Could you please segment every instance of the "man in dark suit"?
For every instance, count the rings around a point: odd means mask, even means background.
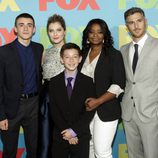
[[[62,47],[61,52],[61,61],[65,67],[65,71],[61,73],[55,77],[51,79],[49,86],[50,103],[51,115],[52,119],[54,122],[53,141],[52,150],[52,158],[89,158],[89,143],[90,137],[89,124],[94,114],[94,111],[86,112],[86,108],[85,103],[86,98],[94,96],[94,87],[92,78],[88,77],[77,71],[77,67],[81,60],[80,49],[76,44],[71,43],[67,43]],[[72,93],[67,89],[72,88]]]
[[[36,158],[37,141],[38,103],[38,96],[41,85],[41,78],[42,80],[41,71],[41,60],[43,49],[42,45],[31,41],[32,36],[35,32],[35,25],[34,18],[30,14],[24,13],[16,17],[15,22],[15,26],[14,28],[17,35],[17,39],[11,43],[0,47],[0,123],[1,135],[3,146],[3,158],[16,158],[17,147],[18,143],[18,138],[20,127],[21,126],[23,127],[24,133],[25,142],[27,154],[26,158]]]

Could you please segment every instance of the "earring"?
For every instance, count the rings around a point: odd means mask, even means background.
[[[87,42],[85,43],[89,44],[90,43],[88,39],[87,38]]]
[[[103,42],[101,43],[104,43],[104,39]]]

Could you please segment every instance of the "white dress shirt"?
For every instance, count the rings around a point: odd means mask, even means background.
[[[139,61],[139,57],[145,42],[148,37],[147,33],[141,38],[143,39],[140,39],[137,43],[133,41],[130,46],[129,51],[129,58],[131,66],[132,66],[133,59],[135,50],[134,45],[134,44],[138,44],[138,59]]]

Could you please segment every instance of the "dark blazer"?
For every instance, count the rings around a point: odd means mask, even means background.
[[[115,84],[119,85],[123,90],[125,86],[125,73],[123,61],[121,54],[119,51],[112,47],[107,49],[102,49],[100,56],[96,65],[95,71],[94,74],[95,89],[97,97],[99,97],[102,95],[109,89],[110,85]],[[119,99],[115,98],[105,103],[104,103],[97,108],[97,112],[99,116],[99,118],[103,121],[112,121],[120,118],[121,116],[121,112]],[[81,69],[88,54],[88,51],[90,50],[88,50],[84,52],[82,61],[79,67],[79,69]]]
[[[0,47],[0,120],[9,119],[11,119],[15,117],[19,107],[20,97],[22,92],[23,86],[23,82],[22,67],[20,63],[20,59],[16,45],[16,40],[11,43]],[[36,63],[37,76],[38,90],[40,89],[41,85],[42,78],[41,71],[42,70],[41,65],[41,59],[43,50],[43,46],[40,44],[33,42],[31,42],[32,48],[34,53],[35,65]]]
[[[85,100],[89,97],[94,97],[94,87],[93,80],[89,77],[82,74],[78,72],[74,85],[73,90],[70,101],[69,101],[67,93],[67,89],[66,89],[64,72],[63,72],[51,79],[49,86],[50,106],[51,116],[54,122],[54,138],[56,138],[62,140],[61,131],[66,130],[64,129],[72,128],[79,138],[83,136],[90,136],[89,128],[89,124],[94,115],[94,111],[90,112],[86,112],[85,107]]]

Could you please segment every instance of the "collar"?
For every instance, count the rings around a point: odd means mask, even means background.
[[[75,73],[70,76],[67,74],[66,73],[64,70],[65,78],[66,79],[70,77],[72,77],[74,80],[76,78],[78,71],[77,69],[75,72]]]
[[[133,41],[132,43],[134,44],[132,45],[137,44],[142,47],[140,48],[143,48],[145,42],[148,37],[148,36],[147,32],[137,43]]]
[[[15,41],[16,41],[17,46],[21,47],[22,49],[26,49],[31,47],[31,42],[30,40],[30,44],[27,46],[24,45],[18,41],[18,37]]]

